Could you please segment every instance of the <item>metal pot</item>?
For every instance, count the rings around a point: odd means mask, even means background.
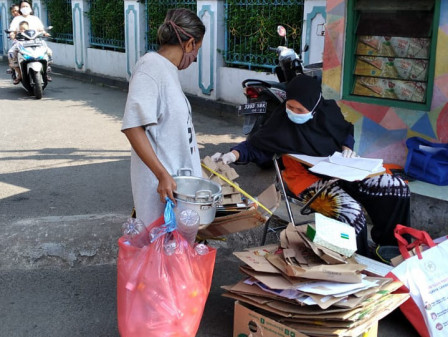
[[[177,207],[174,209],[176,214],[185,209],[191,209],[195,211],[199,214],[201,226],[210,224],[215,218],[217,204],[221,202],[222,198],[222,190],[219,184],[203,178],[186,175],[173,176],[177,186],[176,191],[174,191],[174,197],[177,202]]]

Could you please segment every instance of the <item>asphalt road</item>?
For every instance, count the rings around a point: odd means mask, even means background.
[[[120,234],[120,226],[130,213],[132,206],[129,173],[129,144],[119,130],[126,97],[126,90],[83,82],[55,74],[40,101],[28,96],[22,88],[13,85],[5,73],[6,63],[0,64],[0,244],[2,253],[0,257],[0,337],[33,337],[118,336],[116,316],[116,272],[117,240]],[[229,235],[227,242],[214,242],[218,250],[213,283],[197,337],[228,337],[232,335],[233,313],[233,300],[221,297],[221,286],[234,283],[242,278],[238,271],[239,262],[231,255],[232,251],[259,244],[260,231]],[[202,156],[225,150],[244,139],[241,132],[241,123],[229,109],[198,102],[193,105],[194,121]],[[273,181],[274,172],[249,165],[237,167],[238,181],[244,189],[253,195],[257,195]],[[380,322],[380,336],[418,336],[399,312],[395,312]]]

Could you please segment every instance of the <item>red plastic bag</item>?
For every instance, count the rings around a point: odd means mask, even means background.
[[[401,281],[404,286],[398,292],[409,292],[411,298],[400,306],[401,310],[422,337],[438,337],[447,336],[448,320],[448,265],[446,262],[448,255],[448,241],[441,242],[437,246],[427,232],[422,231],[400,225],[397,225],[395,229],[395,236],[397,239],[399,248],[404,260],[388,274],[385,276]],[[410,245],[403,237],[404,233],[410,235],[415,239]],[[411,256],[409,251],[415,248],[417,255]],[[424,246],[426,250],[422,250]]]
[[[208,253],[200,256],[185,240],[176,230],[162,235],[152,243],[142,248],[127,245],[123,237],[118,240],[119,250],[117,265],[117,303],[119,332],[122,337],[194,337],[199,327],[205,304],[210,290],[216,254],[216,250],[210,247]],[[177,244],[175,252],[170,256],[165,253],[163,243],[167,235],[171,235]],[[149,230],[164,223],[163,216],[148,227]]]

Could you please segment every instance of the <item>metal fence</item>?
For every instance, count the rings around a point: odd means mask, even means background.
[[[167,13],[169,9],[176,8],[187,8],[191,10],[196,13],[197,11],[197,1],[195,0],[145,0],[147,24],[146,29],[146,50],[150,51],[154,51],[158,49],[157,38],[157,33],[158,27],[162,24]]]
[[[123,52],[125,51],[124,25],[124,0],[89,0],[89,5],[90,5],[88,14],[90,21],[90,29],[89,42],[92,47]]]
[[[71,0],[46,0],[45,3],[47,7],[47,22],[48,26],[53,26],[53,30],[50,32],[51,36],[50,40],[53,42],[60,43],[73,44],[73,36],[72,13],[72,7]]]
[[[1,31],[0,32],[0,53],[3,53],[3,43],[4,37],[3,39],[4,34],[3,30]],[[4,27],[2,25],[2,19],[0,14],[0,27]],[[5,35],[6,37],[6,34]]]
[[[277,56],[275,52],[269,49],[269,47],[276,47],[282,44],[282,40],[277,34],[277,26],[282,25],[287,29],[288,47],[293,48],[298,54],[300,51],[300,43],[302,31],[303,9],[304,0],[226,0],[225,5],[225,49],[224,53],[226,65],[229,66],[253,69],[274,69]]]

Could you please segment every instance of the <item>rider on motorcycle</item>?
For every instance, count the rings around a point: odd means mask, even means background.
[[[11,68],[17,71],[18,77],[14,80],[14,84],[20,83],[21,78],[21,74],[20,69],[17,62],[17,52],[18,48],[16,37],[17,33],[30,29],[37,31],[45,31],[43,24],[40,19],[36,16],[32,15],[32,10],[29,1],[21,1],[19,5],[20,5],[20,16],[16,16],[12,21],[9,28],[10,34],[10,38],[14,41],[13,45],[8,52],[8,58],[9,64]],[[51,62],[52,57],[52,53],[51,49],[47,47],[47,53]],[[28,26],[28,28],[21,30],[20,26],[25,22]],[[43,36],[49,36],[49,34],[45,32]],[[47,80],[51,81],[48,75]],[[42,43],[46,43],[43,40]]]

